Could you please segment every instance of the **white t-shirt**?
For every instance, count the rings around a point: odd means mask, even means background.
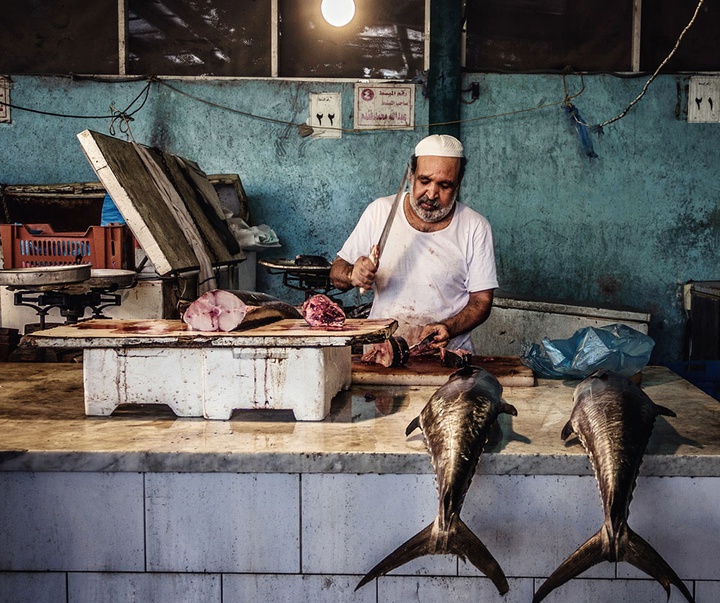
[[[454,316],[468,303],[469,293],[498,288],[491,226],[485,217],[461,203],[457,203],[451,223],[440,231],[424,233],[413,228],[405,217],[401,200],[379,264],[375,282],[373,303],[369,318],[392,318],[398,320],[398,334],[406,338],[411,345],[418,339],[422,326]],[[367,207],[355,228],[337,255],[353,265],[361,256],[368,256],[373,245],[377,243],[394,200],[394,196],[378,198]],[[473,351],[469,332],[451,339],[447,348]]]

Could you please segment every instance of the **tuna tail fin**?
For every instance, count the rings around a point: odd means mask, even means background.
[[[406,437],[410,435],[414,430],[419,428],[420,426],[420,417],[416,416],[408,425],[406,429]]]
[[[425,555],[431,552],[431,543],[434,521],[421,531],[401,545],[394,551],[382,560],[365,575],[354,589],[357,590],[375,578],[384,575],[390,571],[414,559]]]
[[[670,585],[675,585],[689,603],[695,603],[694,599],[685,585],[676,573],[655,549],[641,537],[628,527],[626,546],[622,547],[619,554],[619,560],[627,562],[641,570],[659,582],[664,588],[669,599],[671,590]]]
[[[663,586],[669,598],[671,583],[677,587],[689,603],[696,603],[687,588],[667,562],[641,537],[626,526],[624,535],[621,540],[617,561],[625,561],[651,576]],[[532,599],[532,603],[540,603],[550,592],[603,560],[612,561],[610,553],[603,553],[603,549],[610,551],[612,547],[604,534],[604,527],[567,558],[539,588]]]
[[[469,561],[492,581],[501,596],[505,594],[510,590],[503,571],[499,564],[479,538],[458,518],[456,522],[454,538],[449,543],[449,552]]]
[[[588,569],[602,561],[607,559],[607,556],[603,554],[603,528],[584,543],[561,564],[539,588],[532,599],[532,603],[539,603],[552,591]]]
[[[446,548],[438,547],[438,535],[434,532],[435,521],[419,532],[382,560],[364,576],[355,588],[357,590],[372,580],[387,573],[416,558],[431,554],[455,554],[469,561],[491,579],[501,595],[505,594],[509,589],[507,581],[502,569],[489,551],[479,539],[461,520],[457,519],[450,529],[447,540],[448,544]]]

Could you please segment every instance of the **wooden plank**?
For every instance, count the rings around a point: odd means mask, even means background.
[[[77,135],[85,154],[92,167],[120,210],[129,227],[160,275],[170,274],[176,266],[192,266],[198,263],[186,241],[181,245],[170,245],[178,240],[163,225],[175,224],[174,220],[156,188],[153,180],[147,172],[140,158],[132,147],[121,141],[86,130]],[[140,197],[144,200],[136,205],[134,199]],[[145,214],[153,215],[153,219],[145,220]]]
[[[234,254],[240,251],[237,241],[231,232],[225,219],[221,217],[222,209],[215,190],[208,180],[204,172],[194,163],[169,153],[163,153],[163,164],[172,182],[179,193],[199,230],[213,262],[231,262]],[[211,194],[215,195],[213,201],[217,201],[217,205],[211,205],[205,197]],[[230,244],[234,246],[233,253],[229,248]]]
[[[342,329],[323,329],[309,326],[303,319],[286,319],[248,329],[228,332],[202,332],[190,330],[186,324],[179,320],[142,320],[94,319],[70,325],[63,325],[50,329],[35,332],[24,337],[23,344],[27,346],[46,347],[73,347],[77,348],[100,347],[197,347],[202,346],[225,347],[304,347],[349,345],[355,341],[378,342],[386,339],[397,329],[397,322],[391,319],[348,319]]]
[[[129,227],[161,276],[173,273],[198,269],[199,262],[172,211],[168,208],[153,178],[131,143],[85,129],[77,136],[92,167],[120,210]],[[231,263],[246,256],[242,253],[233,255],[204,215],[194,194],[195,186],[180,170],[174,169],[170,172],[166,166],[164,171],[176,188],[191,215],[195,218],[196,225],[213,264]],[[152,147],[145,147],[159,166],[175,165],[175,157]],[[173,158],[167,162],[164,158]]]
[[[399,367],[384,367],[380,365],[360,362],[359,357],[353,357],[352,368],[352,382],[357,384],[376,385],[401,385],[408,386],[413,385],[442,386],[456,369],[441,366],[437,356],[429,357],[411,357],[407,365]],[[519,358],[513,356],[493,357],[473,356],[473,363],[484,368],[496,376],[503,387],[531,387],[535,385],[534,374],[530,368],[522,364]]]
[[[633,0],[632,36],[631,45],[631,72],[640,72],[641,33],[642,9],[642,0]]]

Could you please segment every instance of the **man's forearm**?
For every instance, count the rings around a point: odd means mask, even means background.
[[[494,290],[488,290],[486,291],[474,292],[470,294],[470,298],[467,305],[457,314],[442,321],[447,327],[451,337],[454,337],[471,330],[475,328],[487,320],[491,312],[494,294]]]
[[[346,291],[354,287],[352,280],[353,265],[341,258],[337,257],[331,267],[329,278],[334,286],[341,291]]]

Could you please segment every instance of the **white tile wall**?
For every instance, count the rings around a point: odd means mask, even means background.
[[[685,598],[673,587],[669,601],[663,588],[659,583],[649,580],[624,580],[620,579],[612,580],[574,579],[553,591],[544,599],[542,603],[687,603]],[[695,603],[710,603],[699,600]],[[541,581],[536,581],[536,586],[540,585]]]
[[[476,475],[468,493],[461,516],[469,527],[478,535],[498,561],[507,576],[547,576],[561,563],[600,528],[603,520],[601,504],[595,479],[591,476],[514,476]],[[614,577],[614,569],[611,564],[595,566],[586,573],[587,577]],[[480,575],[472,565],[460,563],[460,575]]]
[[[470,565],[449,556],[420,558],[354,592],[358,580],[376,563],[433,520],[437,511],[437,489],[432,475],[252,474],[14,473],[0,471],[0,603],[83,603],[102,601],[237,603],[247,601],[392,603],[396,601],[529,602],[535,589],[553,569],[599,528],[602,520],[595,479],[590,476],[475,476],[461,516],[497,558],[509,578],[510,592],[502,599],[490,581]],[[629,524],[668,560],[700,603],[720,602],[719,521],[720,480],[709,478],[670,478],[640,477]],[[607,563],[596,567],[550,593],[546,603],[665,603],[665,592],[659,584],[628,565]],[[669,603],[685,601],[674,587]]]
[[[509,579],[509,591],[505,596],[501,596],[490,580],[483,577],[462,577],[458,578],[442,577],[403,577],[387,576],[378,580],[378,601],[384,603],[407,603],[412,601],[427,602],[437,602],[446,601],[454,603],[529,603],[533,597],[532,579]]]
[[[299,476],[284,474],[188,474],[152,473],[146,475],[147,541],[147,569],[151,571],[184,572],[249,572],[298,573],[300,568],[300,541]]]
[[[357,573],[363,575],[387,555],[434,520],[437,513],[437,495],[434,477],[430,475],[387,475],[307,474],[302,477],[303,524],[302,528],[303,558],[302,571],[310,573]],[[404,574],[456,575],[457,571],[457,558],[449,556],[423,557],[405,565],[398,571]]]
[[[0,570],[35,570],[144,571],[143,475],[131,473],[32,473],[0,472]]]
[[[71,573],[68,577],[68,603],[96,603],[119,602],[154,603],[222,603],[221,576],[218,574],[143,574]]]
[[[4,603],[67,603],[67,595],[65,585],[65,573],[46,573],[0,572],[0,600]]]
[[[376,603],[375,587],[370,585],[354,592],[359,576],[329,575],[295,575],[277,576],[257,575],[224,575],[223,580],[223,603],[339,603]]]
[[[720,599],[720,581],[710,582],[698,581],[696,584],[696,588],[695,593],[696,603],[717,603]]]
[[[683,579],[720,580],[720,480],[711,478],[685,478],[681,477],[665,478],[640,476],[630,509],[629,526],[651,544]],[[618,567],[618,576],[623,577],[646,577],[643,573],[625,563]]]

